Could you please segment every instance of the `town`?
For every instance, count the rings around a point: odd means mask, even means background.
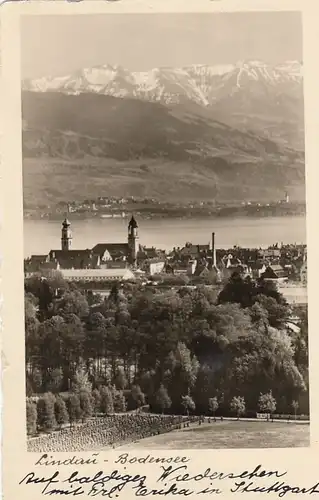
[[[147,247],[140,244],[138,224],[133,215],[128,224],[127,242],[100,242],[90,249],[72,249],[72,230],[70,221],[65,217],[61,230],[61,248],[52,250],[46,255],[32,255],[24,261],[25,278],[46,271],[59,271],[66,281],[76,281],[88,290],[100,291],[110,289],[114,281],[123,282],[133,280],[141,281],[145,285],[149,284],[163,286],[183,285],[188,286],[204,285],[218,287],[225,282],[235,273],[247,278],[257,279],[262,278],[277,284],[287,301],[291,303],[307,303],[307,249],[305,244],[280,244],[276,243],[268,248],[242,248],[238,246],[228,249],[221,249],[216,246],[216,235],[213,231],[207,244],[186,242],[183,247],[175,247],[169,252],[153,247]]]
[[[183,429],[203,424],[214,444],[228,421],[245,418],[254,433],[259,420],[277,422],[270,429],[264,428],[266,443],[275,446],[276,441],[271,437],[274,429],[285,439],[298,432],[304,440],[309,416],[307,294],[307,250],[304,244],[275,244],[267,248],[218,248],[216,232],[212,231],[207,243],[188,242],[167,252],[141,244],[137,219],[133,215],[128,222],[126,239],[121,242],[98,242],[90,249],[72,249],[72,225],[66,217],[62,223],[60,248],[50,250],[47,255],[33,255],[25,261],[26,390],[28,446],[29,451],[50,450],[61,451],[114,446],[175,431],[183,440]],[[291,431],[281,426],[291,419],[298,423]],[[211,427],[218,420],[218,431]],[[236,423],[231,428],[240,431]]]
[[[72,214],[72,219],[87,218],[126,218],[128,213],[133,212],[140,218],[146,218],[177,217],[181,218],[196,217],[230,217],[235,215],[240,216],[292,216],[305,214],[305,202],[294,200],[285,191],[284,198],[276,200],[251,200],[228,202],[213,200],[174,201],[172,202],[151,198],[136,197],[132,196],[127,197],[101,196],[94,199],[90,199],[67,201],[60,201],[54,205],[38,204],[34,205],[34,198],[24,205],[24,217],[30,219],[46,219],[59,220],[64,213]]]
[[[20,262],[24,276],[25,396],[27,451],[50,455],[61,452],[101,452],[116,448],[138,455],[137,449],[166,450],[200,450],[310,447],[311,440],[308,297],[306,225],[304,82],[301,12],[218,12],[173,13],[125,15],[51,16],[49,25],[43,16],[23,16],[20,102],[22,127],[23,195],[24,250]],[[9,352],[11,365],[22,360],[16,345]],[[13,322],[9,333],[17,343],[20,322]],[[18,283],[12,301],[19,315]],[[20,397],[12,385],[9,403]],[[213,484],[200,492],[217,493]],[[58,17],[59,38],[53,28]],[[136,494],[146,496],[146,489],[139,488]],[[14,203],[9,195],[8,214]],[[109,494],[102,486],[96,493]],[[13,417],[21,404],[14,404]],[[169,493],[178,494],[174,484]]]

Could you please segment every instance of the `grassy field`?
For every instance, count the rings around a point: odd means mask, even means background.
[[[127,449],[139,448],[160,449],[210,449],[233,448],[271,448],[306,447],[310,445],[310,428],[308,424],[273,422],[225,421],[200,425],[194,424],[189,428],[171,432],[144,439],[121,447]]]

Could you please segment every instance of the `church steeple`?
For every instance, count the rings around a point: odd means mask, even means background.
[[[71,225],[67,218],[66,217],[62,224],[61,237],[61,247],[62,251],[66,251],[70,250],[72,241],[72,238]]]
[[[138,227],[138,225],[133,215],[132,214],[131,220],[130,220],[128,228],[131,229],[137,229]]]
[[[129,255],[132,264],[136,263],[139,247],[138,238],[139,240],[138,231],[138,225],[133,215],[132,215],[131,219],[128,225],[128,244],[129,248],[130,256]]]

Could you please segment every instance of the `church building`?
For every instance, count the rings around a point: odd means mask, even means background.
[[[25,271],[27,275],[46,269],[59,269],[63,270],[71,269],[76,270],[95,269],[126,268],[130,266],[135,267],[137,263],[137,257],[140,249],[138,231],[138,225],[133,215],[128,225],[127,242],[119,243],[108,242],[96,244],[92,249],[72,249],[72,237],[71,224],[67,218],[62,222],[61,235],[61,249],[51,249],[48,255],[40,256],[34,255],[25,261]]]
[[[101,263],[111,261],[126,261],[129,265],[135,266],[137,262],[137,257],[139,250],[139,246],[138,225],[133,215],[128,225],[128,232],[127,243],[99,243],[93,247],[92,251],[94,255],[99,256]]]

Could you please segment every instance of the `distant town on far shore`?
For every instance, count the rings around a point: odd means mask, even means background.
[[[112,218],[125,218],[131,211],[142,218],[167,217],[174,217],[187,218],[216,216],[217,217],[252,216],[258,217],[277,216],[286,216],[305,215],[306,209],[306,202],[291,200],[289,193],[285,192],[283,198],[276,201],[263,202],[249,201],[226,203],[211,201],[175,202],[170,203],[153,198],[131,197],[99,197],[95,199],[85,199],[81,201],[61,201],[52,206],[24,207],[24,218],[46,218],[57,220],[66,212],[77,218],[91,217]]]

